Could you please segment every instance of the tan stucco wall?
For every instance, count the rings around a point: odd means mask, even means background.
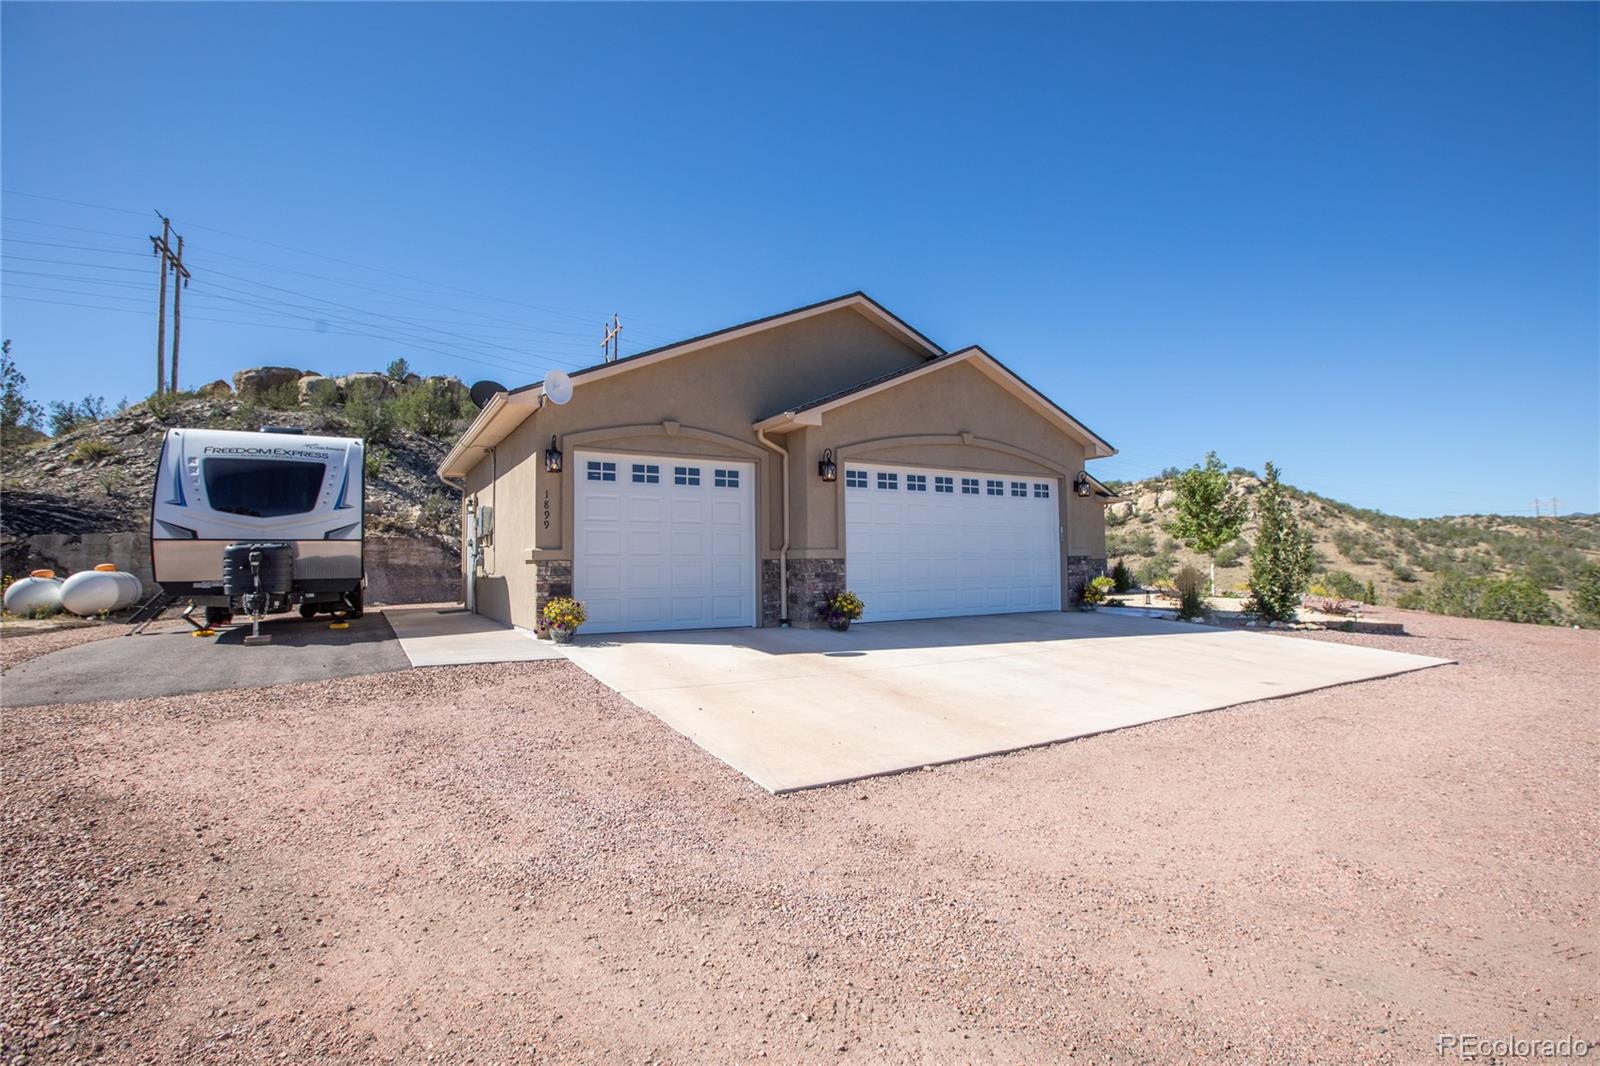
[[[497,484],[491,489],[487,457],[467,474],[467,491],[496,507],[494,546],[485,550],[486,572],[477,579],[479,611],[530,629],[535,625],[533,563],[540,559],[572,559],[570,519],[577,451],[588,449],[686,457],[726,457],[756,463],[758,557],[775,557],[781,544],[781,505],[777,454],[761,446],[751,425],[760,418],[906,366],[922,364],[929,354],[893,335],[854,309],[845,308],[592,382],[578,381],[573,400],[565,406],[546,405],[516,428],[496,449]],[[543,454],[553,434],[559,438],[567,469],[559,479],[543,472]],[[543,515],[547,492],[551,514],[548,529]],[[678,422],[675,433],[661,423]]]
[[[731,458],[756,464],[758,559],[776,558],[782,541],[781,471],[778,454],[761,446],[751,423],[888,372],[923,363],[928,355],[848,307],[589,383],[580,379],[571,404],[547,405],[524,421],[494,450],[494,479],[488,455],[466,474],[467,493],[495,509],[495,528],[476,587],[479,612],[526,628],[535,626],[535,571],[540,560],[572,560],[571,515],[579,452],[588,450],[670,456]],[[823,424],[772,437],[791,452],[791,557],[837,557],[843,550],[842,482],[822,483],[816,472],[823,450],[832,447],[839,458],[1059,477],[1063,530],[1063,603],[1068,602],[1066,554],[1104,556],[1104,524],[1100,503],[1071,496],[1070,480],[1084,465],[1084,447],[972,364],[954,364],[825,413]],[[545,474],[542,455],[554,434],[565,457],[562,475]]]

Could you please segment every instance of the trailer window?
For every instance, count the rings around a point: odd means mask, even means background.
[[[210,508],[219,512],[266,518],[309,513],[314,509],[324,479],[325,465],[317,462],[211,458],[204,461],[204,478]]]

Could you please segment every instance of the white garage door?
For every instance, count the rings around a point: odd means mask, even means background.
[[[1059,480],[877,464],[845,463],[847,584],[865,601],[865,621],[1060,609]]]
[[[574,594],[588,610],[587,633],[752,626],[755,621],[754,465],[738,462],[579,452],[576,457]]]

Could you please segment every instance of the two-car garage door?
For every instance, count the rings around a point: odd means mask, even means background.
[[[847,583],[866,603],[864,621],[1052,610],[1060,609],[1060,557],[1059,480],[901,466],[847,463],[845,473]]]
[[[753,626],[756,606],[755,466],[745,462],[582,452],[575,455],[574,588],[588,611],[588,633]],[[865,600],[867,621],[1060,609],[1059,483],[1056,479],[877,464],[847,463],[844,471],[846,583]]]
[[[754,465],[749,463],[600,453],[576,454],[574,590],[588,612],[587,633],[750,626],[755,624],[755,574]]]

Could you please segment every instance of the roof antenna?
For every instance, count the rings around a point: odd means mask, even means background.
[[[614,313],[610,322],[605,324],[602,343],[603,355],[603,363],[615,362],[620,357],[620,334],[622,330],[619,314]]]

